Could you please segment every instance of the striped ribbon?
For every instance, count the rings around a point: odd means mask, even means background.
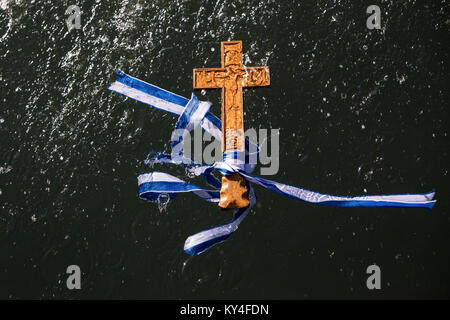
[[[175,94],[130,76],[119,70],[117,74],[117,80],[108,89],[162,110],[175,114],[179,116],[172,138],[172,154],[152,152],[147,158],[146,164],[165,163],[183,166],[191,176],[201,176],[212,189],[207,189],[184,181],[167,173],[159,172],[152,172],[138,175],[139,198],[149,201],[170,201],[179,193],[191,192],[202,199],[209,202],[219,202],[221,182],[213,175],[213,171],[217,170],[223,175],[227,175],[233,172],[239,172],[246,180],[249,191],[250,207],[236,210],[232,220],[228,223],[198,233],[188,237],[184,246],[185,252],[191,255],[198,255],[217,243],[227,240],[230,236],[234,232],[256,202],[256,196],[251,183],[257,184],[291,198],[317,204],[342,207],[407,207],[432,208],[437,201],[433,199],[435,194],[434,190],[428,193],[419,194],[377,195],[366,196],[346,197],[324,194],[251,175],[256,164],[248,159],[259,152],[259,147],[246,140],[245,145],[245,153],[229,152],[223,154],[223,160],[210,166],[202,165],[185,156],[182,151],[185,135],[199,126],[221,142],[222,137],[221,121],[209,112],[212,103],[199,101],[195,95],[188,99]]]

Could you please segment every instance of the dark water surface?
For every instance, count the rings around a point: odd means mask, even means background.
[[[447,1],[377,1],[382,11],[381,30],[366,29],[366,9],[373,1],[191,1],[26,1],[0,0],[0,298],[450,298],[450,232],[448,168],[448,44],[450,21]],[[189,235],[229,220],[232,215],[191,195],[179,196],[162,214],[156,205],[138,199],[136,175],[152,170],[142,162],[150,150],[169,151],[169,139],[176,117],[106,90],[119,68],[131,75],[187,97],[192,93],[192,68],[220,66],[220,42],[224,40],[243,40],[245,64],[270,66],[272,87],[245,91],[246,128],[280,128],[280,171],[272,179],[318,191],[347,196],[364,194],[421,193],[436,188],[438,202],[434,209],[352,208],[321,207],[293,200],[256,187],[259,202],[231,239],[192,259],[183,252],[183,242]],[[366,288],[366,267],[375,262],[382,271],[382,289],[373,293]],[[82,29],[67,32],[65,9],[75,3],[82,8]],[[82,267],[82,290],[69,291],[66,287],[66,268],[73,263]],[[220,92],[212,91],[200,98],[214,102],[212,113],[220,115]],[[172,168],[154,168],[174,174],[182,173]]]

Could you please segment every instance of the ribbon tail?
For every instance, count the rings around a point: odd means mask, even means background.
[[[346,197],[324,194],[282,183],[254,176],[241,172],[242,175],[249,181],[255,183],[272,190],[278,193],[289,197],[295,199],[316,204],[344,207],[408,207],[427,208],[431,209],[437,201],[433,199],[435,195],[435,190],[424,194],[409,194],[387,195],[358,196],[352,197]]]
[[[256,202],[256,196],[253,189],[250,185],[249,192],[250,205],[249,207],[236,210],[232,221],[226,224],[209,229],[198,233],[188,237],[185,242],[184,247],[184,251],[188,254],[193,255],[197,255],[202,253],[213,246],[226,240],[237,230],[239,225],[247,215]]]
[[[220,192],[217,190],[207,190],[193,184],[188,183],[169,174],[158,172],[152,172],[139,175],[138,177],[139,197],[144,200],[152,202],[156,202],[162,197],[169,197],[169,200],[179,193],[183,193],[190,192],[196,195],[202,199],[209,202],[219,202]]]

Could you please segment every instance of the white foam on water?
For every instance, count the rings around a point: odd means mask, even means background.
[[[9,0],[0,0],[0,9],[5,10],[9,7],[7,6],[13,1]]]

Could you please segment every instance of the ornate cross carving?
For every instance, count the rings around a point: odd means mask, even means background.
[[[194,69],[193,74],[194,89],[222,89],[222,148],[223,152],[227,152],[238,151],[245,152],[243,97],[243,87],[249,87],[270,86],[270,75],[268,66],[260,67],[247,67],[243,65],[242,58],[242,41],[228,41],[226,42],[221,42],[221,58],[222,68],[210,68]],[[249,205],[248,194],[244,178],[236,172],[232,174],[222,177],[222,187],[220,193],[220,199],[219,206],[224,209],[242,208]]]

